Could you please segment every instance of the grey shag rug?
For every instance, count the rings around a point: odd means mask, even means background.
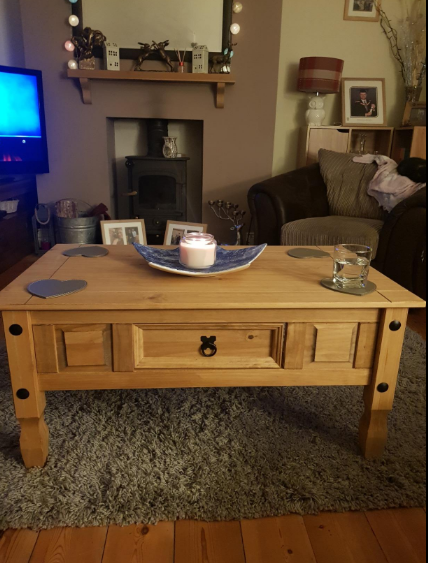
[[[357,388],[228,389],[49,393],[46,417],[51,433],[50,457],[46,468],[26,471],[21,461],[18,444],[19,430],[14,415],[4,346],[0,350],[0,529],[29,527],[39,529],[61,526],[94,526],[110,524],[155,523],[160,520],[199,519],[211,521],[265,517],[292,513],[307,514],[323,511],[341,511],[424,506],[426,501],[426,393],[425,388],[426,344],[414,333],[408,331],[395,409],[390,419],[390,437],[387,453],[381,461],[367,462],[360,456],[357,443],[358,424],[362,411],[362,390]]]

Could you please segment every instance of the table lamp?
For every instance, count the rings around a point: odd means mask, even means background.
[[[339,59],[323,57],[309,57],[301,59],[299,71],[298,91],[314,94],[309,103],[309,108],[306,114],[307,123],[311,126],[322,126],[326,113],[324,109],[324,98],[319,94],[328,94],[339,93],[341,88],[341,81],[344,65],[344,61]]]

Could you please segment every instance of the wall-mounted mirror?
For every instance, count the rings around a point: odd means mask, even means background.
[[[139,42],[149,43],[170,40],[170,50],[178,49],[182,51],[186,49],[190,52],[193,44],[207,45],[210,51],[215,53],[222,52],[229,40],[232,20],[232,0],[80,0],[73,7],[73,12],[80,17],[80,28],[87,27],[101,30],[109,41],[116,43],[121,47],[121,58],[134,58],[138,56]]]

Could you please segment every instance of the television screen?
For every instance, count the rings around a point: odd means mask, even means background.
[[[45,120],[43,98],[42,76],[41,72],[0,66],[0,175],[19,174],[33,174],[49,172]]]

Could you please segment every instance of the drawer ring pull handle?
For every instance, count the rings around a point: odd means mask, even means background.
[[[202,343],[201,348],[201,352],[203,356],[208,357],[212,357],[216,355],[218,351],[217,347],[215,343],[216,342],[216,338],[217,337],[213,336],[209,338],[207,337],[201,337],[201,341]]]

